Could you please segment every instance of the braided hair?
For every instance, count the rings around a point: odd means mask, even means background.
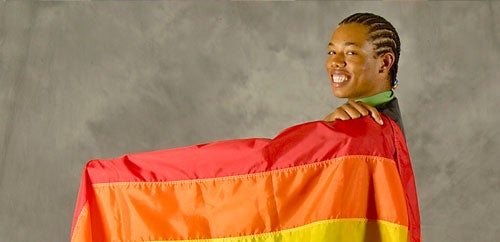
[[[361,24],[368,27],[368,40],[374,44],[376,56],[379,56],[391,52],[395,55],[395,60],[389,71],[389,74],[392,87],[397,83],[396,77],[398,68],[398,62],[400,54],[400,39],[398,34],[396,30],[391,23],[382,17],[371,13],[356,13],[341,21],[339,25],[352,23],[356,23]]]

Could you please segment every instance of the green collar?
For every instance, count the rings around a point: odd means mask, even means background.
[[[367,97],[358,99],[355,101],[359,101],[372,106],[377,106],[386,103],[390,101],[394,98],[394,94],[392,90],[390,90],[388,91],[383,92]]]

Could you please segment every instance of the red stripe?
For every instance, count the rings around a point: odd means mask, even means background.
[[[94,160],[89,162],[86,167],[91,179],[91,184],[114,182],[145,182],[187,180],[250,174],[274,170],[308,164],[350,155],[363,155],[376,156],[393,159],[394,151],[392,132],[389,119],[384,117],[384,125],[380,126],[369,117],[348,121],[327,122],[318,121],[295,126],[285,130],[272,140],[264,139],[247,139],[222,141],[181,148],[126,155],[122,157],[108,160]]]
[[[419,209],[418,202],[417,193],[414,175],[408,151],[407,145],[402,132],[398,125],[393,122],[389,124],[391,124],[394,134],[394,141],[396,152],[396,165],[397,165],[400,178],[405,194],[407,208],[410,238],[410,242],[421,242],[422,240],[421,236],[420,219]]]

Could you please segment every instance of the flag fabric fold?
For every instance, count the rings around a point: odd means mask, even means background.
[[[92,160],[85,166],[76,205],[71,234],[71,241],[256,241],[378,241],[385,242],[420,241],[420,221],[414,177],[404,137],[396,123],[384,116],[384,125],[380,126],[368,117],[347,121],[325,122],[319,121],[302,124],[286,129],[273,139],[256,138],[221,141],[186,147],[126,155],[112,159]]]

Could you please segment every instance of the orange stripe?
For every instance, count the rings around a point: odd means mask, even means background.
[[[91,204],[93,235],[98,238],[126,240],[157,240],[218,238],[240,236],[271,232],[298,227],[303,225],[322,220],[344,218],[362,218],[383,220],[408,227],[404,194],[395,163],[387,158],[368,156],[347,156],[319,163],[262,173],[229,177],[173,182],[152,182],[97,184],[93,186],[96,198]]]
[[[79,215],[73,231],[72,232],[71,242],[88,241],[92,241],[91,222],[89,215],[89,210],[88,212],[89,207],[88,203],[85,203]]]

